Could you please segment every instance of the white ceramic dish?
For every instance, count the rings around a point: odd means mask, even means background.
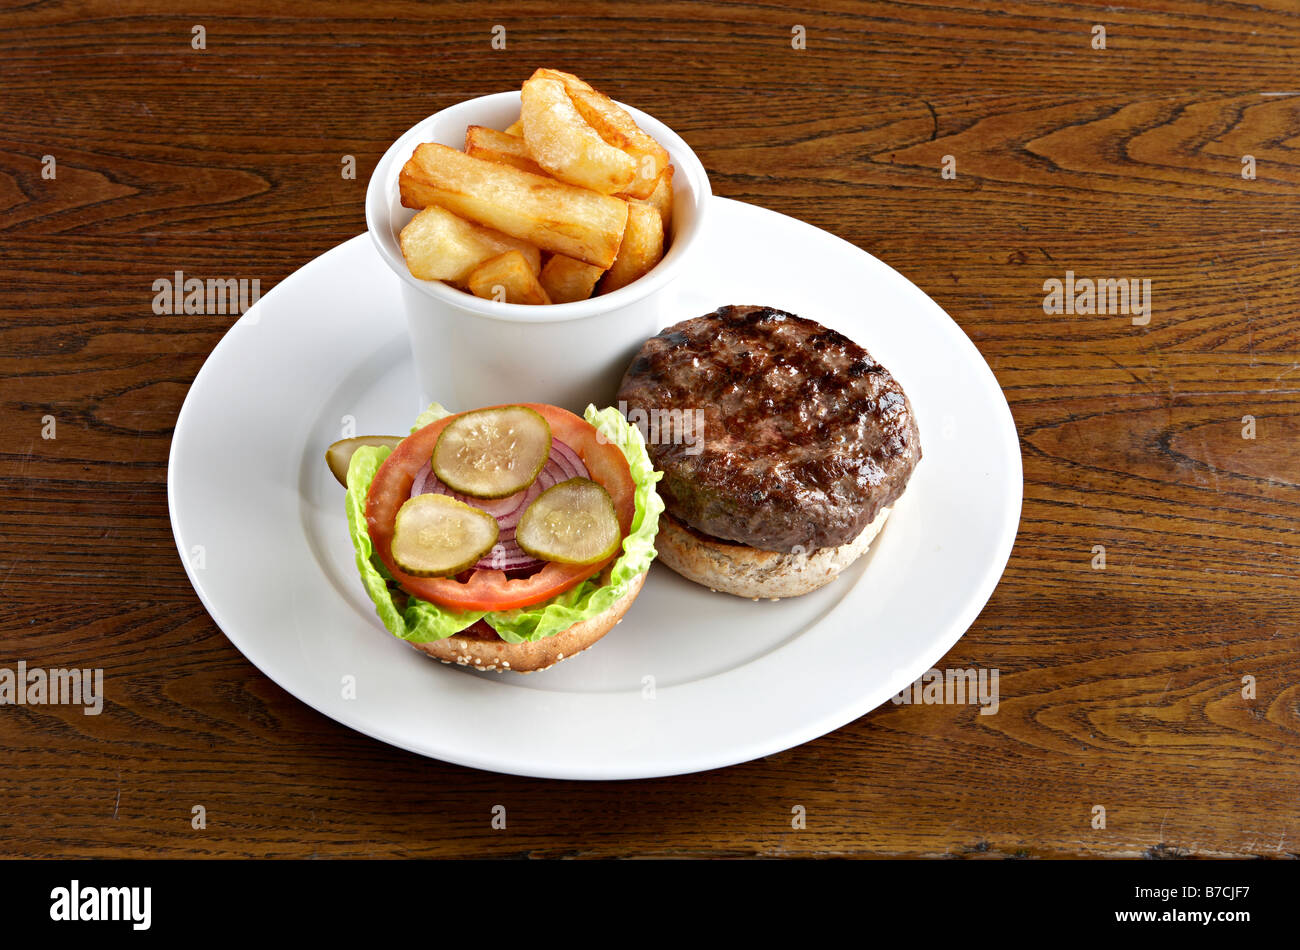
[[[731,200],[715,199],[699,262],[679,277],[680,307],[665,322],[702,314],[724,304],[764,303],[821,321],[860,342],[902,381],[918,417],[924,459],[872,551],[827,588],[800,598],[758,603],[710,592],[657,565],[624,623],[583,655],[532,676],[478,673],[432,662],[383,630],[357,578],[343,510],[343,492],[324,466],[323,451],[353,419],[357,434],[405,432],[420,407],[397,283],[365,234],[323,255],[283,281],[232,327],[196,377],[178,419],[171,451],[168,488],[174,535],[195,590],[218,625],[251,662],[293,695],[341,723],[393,745],[450,762],[507,773],[570,779],[628,779],[700,771],[769,755],[825,734],[871,711],[936,663],[972,623],[996,586],[1014,541],[1023,493],[1018,437],[1001,389],[977,350],[944,312],[898,272],[844,241],[791,218]]]
[[[415,212],[401,206],[398,182],[400,170],[420,143],[435,142],[463,149],[467,125],[504,129],[520,116],[520,93],[514,90],[463,101],[421,121],[397,139],[378,163],[367,188],[367,227],[380,255],[400,281],[418,384],[424,401],[461,402],[474,405],[515,401],[542,401],[579,411],[592,399],[612,398],[625,367],[643,340],[657,331],[664,314],[675,312],[672,284],[695,255],[711,193],[706,171],[689,146],[669,128],[647,114],[624,105],[639,125],[669,152],[674,168],[674,206],[670,228],[672,237],[662,261],[649,274],[616,291],[569,304],[529,306],[480,299],[441,282],[412,277],[402,255],[397,236]]]

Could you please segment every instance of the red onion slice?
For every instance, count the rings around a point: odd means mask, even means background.
[[[541,493],[544,489],[537,479],[526,491],[520,493],[521,499],[515,508],[505,514],[496,516],[502,533],[509,531],[512,538],[514,528],[527,508]]]
[[[521,550],[512,537],[509,541],[504,542],[500,540],[488,554],[476,564],[476,569],[495,570],[516,570],[538,565],[542,563]]]
[[[520,507],[527,492],[527,488],[512,495],[498,499],[471,499],[467,496],[458,495],[458,499],[479,508],[499,519],[510,514]]]
[[[410,497],[413,498],[425,492],[426,483],[431,474],[431,462],[420,469],[416,475],[413,482]]]
[[[497,545],[475,565],[475,569],[492,570],[519,570],[541,566],[544,562],[523,552],[515,540],[515,529],[524,511],[545,490],[562,481],[576,477],[590,477],[577,452],[558,439],[552,439],[551,452],[547,462],[532,484],[526,489],[502,499],[482,499],[452,491],[432,473],[431,462],[425,464],[414,477],[410,494],[412,498],[425,493],[447,494],[457,500],[480,509],[496,518],[500,530]]]
[[[557,456],[561,467],[566,468],[566,478],[578,477],[587,478],[589,474],[581,459],[575,451],[561,441],[552,439],[552,455]]]
[[[478,508],[496,517],[510,513],[523,502],[527,488],[507,497],[496,499],[484,499],[466,495],[450,489],[433,474],[430,463],[426,463],[414,477],[410,494],[412,498],[425,493],[445,494],[458,500]]]

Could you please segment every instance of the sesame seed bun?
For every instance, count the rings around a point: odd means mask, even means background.
[[[855,538],[843,545],[790,554],[764,550],[707,536],[692,530],[666,512],[660,515],[656,545],[659,560],[680,575],[714,590],[754,599],[776,599],[801,595],[822,587],[865,553],[885,522],[891,508],[886,506]]]
[[[458,634],[442,640],[411,644],[422,652],[445,663],[451,663],[482,671],[529,673],[544,670],[587,649],[620,622],[641,590],[645,577],[644,572],[634,579],[628,592],[599,615],[576,624],[553,636],[532,642],[509,643],[499,639],[486,639]]]

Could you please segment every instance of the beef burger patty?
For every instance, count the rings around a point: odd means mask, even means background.
[[[790,313],[762,306],[724,306],[710,314],[672,325],[645,343],[624,377],[618,397],[631,422],[685,420],[682,432],[662,423],[647,449],[655,466],[665,473],[658,489],[670,514],[696,532],[765,551],[802,554],[849,543],[901,495],[922,453],[911,406],[897,381],[861,347],[838,332]]]

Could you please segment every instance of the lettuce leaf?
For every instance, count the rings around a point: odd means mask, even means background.
[[[348,469],[347,514],[358,569],[363,584],[386,628],[397,637],[416,643],[445,639],[484,618],[506,643],[534,642],[556,634],[603,612],[626,594],[632,582],[648,569],[656,554],[654,544],[663,503],[654,487],[663,474],[653,470],[641,432],[612,407],[599,411],[589,405],[583,417],[596,428],[602,439],[618,446],[627,459],[635,485],[635,511],[631,529],[623,544],[623,552],[611,567],[607,584],[593,578],[540,605],[499,612],[457,612],[403,593],[374,553],[365,520],[366,496],[377,471],[392,450],[386,447],[362,447],[354,453]],[[450,413],[435,402],[417,420],[412,432]],[[405,608],[397,606],[404,597]]]
[[[409,432],[412,433],[444,417],[453,414],[438,402],[432,402],[417,418]]]
[[[415,642],[425,642],[447,638],[473,624],[483,615],[478,612],[455,612],[413,597],[409,597],[404,610],[398,608],[393,596],[406,597],[394,583],[390,589],[391,574],[374,554],[372,541],[368,533],[365,516],[366,495],[379,467],[392,451],[388,446],[363,446],[354,453],[350,462],[347,477],[348,487],[346,503],[349,528],[354,547],[357,567],[363,584],[386,628],[396,636]]]

